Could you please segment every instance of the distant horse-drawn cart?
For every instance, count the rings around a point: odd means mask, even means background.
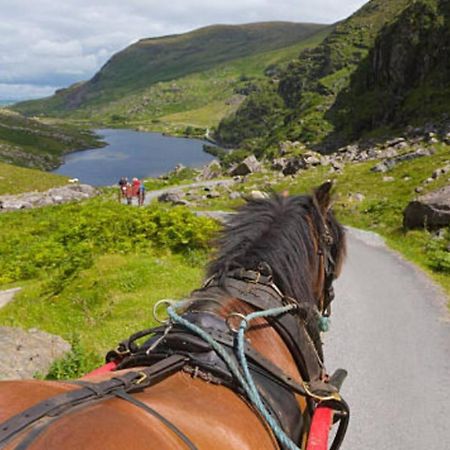
[[[340,369],[329,378],[325,368],[321,340],[333,297],[332,282],[338,276],[345,254],[345,238],[343,230],[330,211],[330,183],[325,183],[310,196],[284,197],[249,201],[228,223],[218,243],[217,255],[208,267],[208,276],[203,286],[182,302],[162,301],[155,305],[154,314],[161,326],[134,334],[108,353],[106,365],[79,380],[59,382],[37,381],[5,381],[0,383],[0,448],[40,450],[155,449],[294,449],[327,450],[331,425],[335,421],[337,429],[331,448],[338,449],[344,437],[349,418],[349,408],[338,391],[346,372]],[[167,311],[167,319],[160,318],[163,310]]]

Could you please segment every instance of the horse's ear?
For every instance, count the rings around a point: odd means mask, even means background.
[[[316,202],[319,207],[323,213],[327,212],[331,204],[331,197],[330,193],[333,186],[332,181],[328,180],[317,188],[315,190],[313,195]]]

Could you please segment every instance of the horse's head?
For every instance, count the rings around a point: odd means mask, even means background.
[[[293,298],[298,302],[317,306],[321,313],[325,313],[332,299],[332,282],[339,274],[345,254],[345,235],[342,227],[332,215],[330,199],[331,182],[326,182],[316,189],[312,195],[293,196],[277,195],[269,199],[249,200],[227,224],[219,241],[219,248],[217,257],[209,266],[208,276],[226,277],[230,271],[240,268],[262,272],[270,270],[275,283],[284,295]]]

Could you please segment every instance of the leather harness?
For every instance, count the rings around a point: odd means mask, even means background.
[[[148,366],[99,383],[79,382],[82,388],[51,397],[16,415],[0,425],[0,448],[31,426],[37,424],[16,449],[24,450],[53,419],[86,405],[115,397],[132,403],[157,418],[180,438],[189,449],[196,449],[195,445],[176,427],[154,410],[129,394],[155,384],[178,371],[183,370],[212,382],[230,387],[239,394],[243,394],[224,363],[204,340],[184,329],[170,324],[139,332],[122,342],[117,349],[108,353],[107,361],[120,360],[119,369]],[[289,348],[304,382],[298,383],[269,361],[247,343],[245,350],[255,382],[267,407],[293,441],[299,442],[304,425],[302,414],[294,393],[306,398],[310,416],[317,402],[330,405],[340,413],[341,424],[331,449],[338,449],[343,439],[348,421],[348,408],[334,385],[326,381],[321,346],[314,342],[308,331],[308,320],[311,315],[311,307],[299,307],[295,314],[288,313],[270,322]],[[252,270],[237,270],[229,273],[223,284],[214,278],[207,281],[203,288],[194,292],[186,312],[183,317],[201,327],[233,354],[234,334],[223,318],[212,312],[194,308],[201,300],[212,301],[225,295],[237,298],[257,309],[268,309],[293,300],[284,296],[273,283],[271,276]],[[139,346],[135,341],[149,335],[153,336],[143,344]]]

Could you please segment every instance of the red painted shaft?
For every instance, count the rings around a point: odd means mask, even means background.
[[[307,446],[307,450],[328,450],[328,442],[333,416],[333,410],[329,408],[325,407],[317,407],[314,413],[311,424],[309,433]]]
[[[96,369],[95,369],[82,377],[84,378],[94,376],[106,373],[115,370],[118,364],[116,362],[112,361],[108,363]]]

